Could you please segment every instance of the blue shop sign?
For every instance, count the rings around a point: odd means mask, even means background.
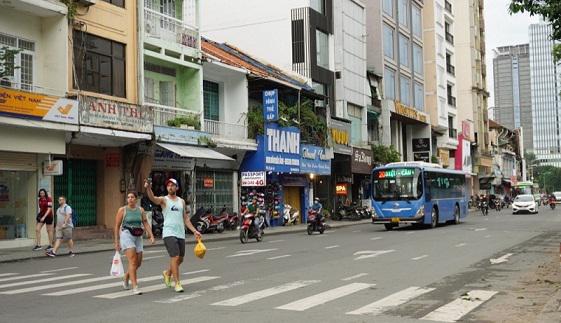
[[[265,127],[264,145],[265,165],[267,171],[281,172],[286,173],[300,171],[300,129],[293,127],[281,127],[275,123],[268,123]]]
[[[302,144],[301,149],[300,172],[303,173],[310,173],[320,175],[331,175],[331,159],[327,157],[326,153],[325,148],[312,145],[306,145]]]
[[[265,122],[271,122],[278,121],[279,117],[278,108],[278,89],[263,91],[263,110]]]

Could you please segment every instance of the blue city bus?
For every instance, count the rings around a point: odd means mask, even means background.
[[[468,189],[466,185],[466,172],[444,169],[440,165],[422,162],[401,162],[393,163],[373,169],[371,178],[372,182],[371,190],[372,198],[372,224],[383,224],[388,231],[402,224],[412,224],[416,226],[424,225],[434,228],[440,223],[452,222],[457,224],[468,215]]]

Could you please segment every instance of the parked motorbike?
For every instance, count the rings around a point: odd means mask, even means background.
[[[283,219],[283,226],[288,225],[292,225],[296,224],[296,222],[299,216],[299,212],[298,210],[294,210],[289,204],[285,204],[284,206]]]
[[[259,229],[255,229],[254,221],[256,221],[256,217],[253,213],[249,213],[244,216],[240,230],[240,240],[242,244],[247,243],[249,239],[253,239],[255,238],[258,242],[262,241],[262,237],[265,224],[263,218],[259,217],[260,224],[259,225]]]
[[[208,220],[205,216],[206,211],[204,207],[200,207],[190,219],[191,222],[197,231],[201,233],[205,233],[209,225],[209,221]]]
[[[321,234],[323,234],[325,230],[325,227],[323,218],[316,210],[310,209],[308,211],[308,217],[307,222],[308,220],[307,231],[308,235],[312,235],[314,233],[313,232],[317,231]]]
[[[152,210],[152,218],[151,229],[154,236],[160,238],[162,237],[164,218],[161,209],[158,207],[153,207]]]

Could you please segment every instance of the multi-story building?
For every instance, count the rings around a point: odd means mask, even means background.
[[[380,142],[385,145],[393,145],[401,154],[402,160],[407,161],[417,160],[430,161],[431,151],[431,133],[430,120],[425,108],[425,83],[423,57],[423,1],[391,0],[378,1],[370,0],[367,4],[367,65],[368,71],[383,76],[383,90],[381,115],[379,119],[382,136]]]
[[[439,0],[426,2],[424,8],[424,34],[425,102],[431,121],[432,131],[433,155],[439,157],[441,164],[445,167],[454,168],[455,152],[458,145],[458,124],[456,74],[456,57],[454,41],[455,17],[455,11],[454,0]]]
[[[529,25],[529,48],[531,79],[532,122],[534,131],[533,136],[533,149],[536,156],[536,161],[541,165],[549,165],[561,167],[561,130],[559,94],[561,87],[561,69],[558,64],[554,63],[552,53],[554,43],[550,38],[552,30],[550,25],[543,23]]]
[[[500,124],[510,129],[517,129],[522,128],[523,132],[524,144],[525,151],[532,151],[533,143],[533,123],[528,121],[532,120],[531,79],[529,48],[528,43],[520,45],[500,47],[496,49],[493,61],[494,85],[494,97],[495,105],[493,111],[494,119]]]
[[[521,129],[512,130],[490,119],[489,124],[490,148],[493,155],[493,170],[490,176],[484,178],[480,188],[490,190],[490,193],[505,195],[511,195],[511,191],[514,184],[523,179],[522,177],[523,145],[521,135]]]
[[[477,176],[481,177],[490,174],[492,165],[492,157],[489,151],[488,124],[488,101],[489,94],[486,87],[485,41],[484,0],[456,0],[454,4],[455,22],[454,36],[456,57],[456,64],[455,69],[456,75],[463,75],[457,78],[457,98],[458,116],[462,123],[461,133],[458,137],[461,149],[456,150],[456,168],[461,168],[474,174],[473,178],[472,193],[478,193],[479,187]],[[464,140],[471,144],[463,144]]]

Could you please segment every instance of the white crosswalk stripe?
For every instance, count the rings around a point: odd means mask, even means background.
[[[433,288],[410,287],[390,295],[384,298],[353,311],[346,313],[353,315],[377,315],[389,309],[403,304],[417,297],[432,291],[435,289]]]
[[[93,296],[97,298],[114,299],[133,295],[130,290],[125,290],[127,291],[122,291],[118,292]],[[188,286],[188,285],[221,278],[219,276],[202,276],[182,281],[183,284]],[[168,287],[162,284],[157,284],[159,285],[154,285],[140,288],[143,293],[153,292],[159,290],[168,289]]]
[[[17,273],[0,273],[0,277],[4,277],[9,276],[17,275]]]
[[[0,294],[5,294],[9,295],[33,292],[49,289],[51,289],[68,286],[97,282],[112,279],[116,279],[116,277],[108,276],[104,276],[106,277],[101,277],[85,279],[81,280],[65,282],[56,284],[51,284],[20,289],[0,292]]]
[[[443,322],[455,322],[459,320],[464,316],[490,299],[497,293],[496,291],[472,290],[459,298],[431,312],[422,318],[422,320],[427,320]]]
[[[294,311],[304,311],[308,309],[316,306],[321,305],[334,300],[374,286],[376,284],[352,283],[340,287],[323,292],[306,298],[292,302],[288,304],[277,307],[277,309],[289,310]]]
[[[19,276],[15,277],[5,278],[0,279],[0,282],[17,280],[31,278],[42,277],[51,275],[53,274],[47,273],[42,273],[40,274],[35,274]],[[7,274],[6,276],[8,276]]]
[[[244,304],[264,298],[276,295],[297,289],[316,283],[321,282],[318,280],[309,280],[307,281],[297,281],[258,291],[241,296],[211,304],[211,305],[222,306],[238,306]]]
[[[90,276],[92,274],[75,274],[73,275],[62,276],[54,277],[50,277],[45,279],[26,281],[20,282],[1,285],[0,284],[0,288],[4,288],[20,286],[36,284],[40,283],[56,281],[74,278],[86,276]]]

